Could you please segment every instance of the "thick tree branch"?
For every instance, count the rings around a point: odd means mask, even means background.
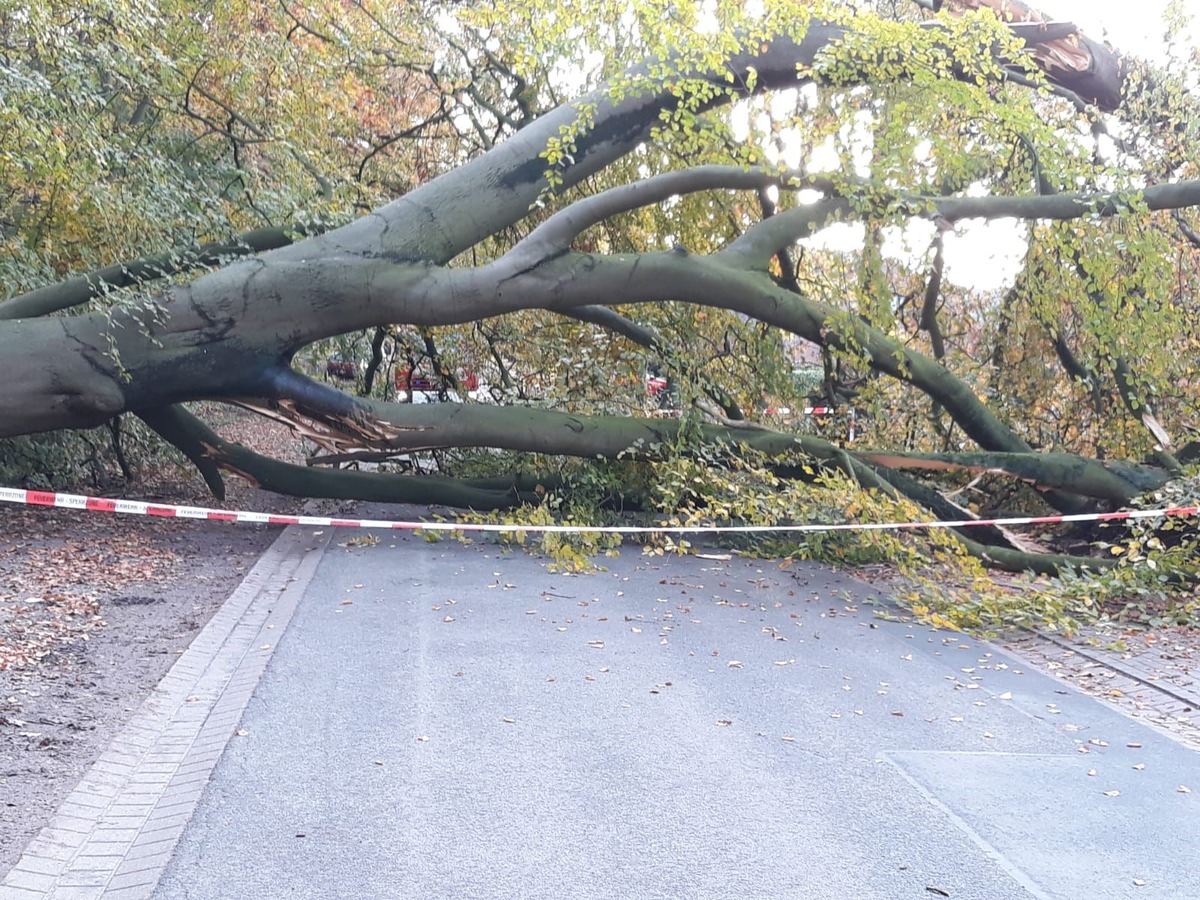
[[[248,232],[231,241],[177,247],[163,254],[115,264],[16,296],[0,302],[0,320],[44,316],[81,305],[112,290],[128,287],[164,278],[187,271],[221,265],[233,259],[290,245],[299,237],[319,233],[320,228],[309,225],[294,224],[288,227],[265,227]]]
[[[1071,454],[1059,453],[913,453],[886,451],[859,451],[856,455],[865,461],[895,469],[939,471],[960,471],[1001,474],[1028,482],[1041,489],[1055,488],[1121,505],[1127,504],[1139,494],[1162,487],[1170,477],[1164,471],[1115,462],[1104,463]]]
[[[872,204],[880,213],[900,209],[915,217],[924,217],[946,226],[968,219],[992,220],[1006,218],[1033,220],[1065,220],[1114,217],[1129,212],[1134,204],[1142,203],[1151,211],[1173,210],[1200,205],[1200,179],[1115,192],[1016,196],[952,197],[906,197],[894,195],[876,195]],[[784,211],[755,225],[726,247],[724,254],[742,257],[747,268],[761,268],[771,256],[822,226],[834,215],[847,213],[852,207],[847,199],[830,199]]]
[[[505,509],[525,503],[539,503],[543,495],[537,492],[536,485],[523,476],[514,476],[506,487],[497,487],[494,481],[483,486],[448,478],[320,469],[280,462],[223,439],[199,420],[189,414],[172,411],[168,420],[156,417],[172,444],[180,447],[199,448],[209,470],[218,469],[240,476],[254,485],[278,493],[296,496],[342,499],[370,499],[382,502],[426,504],[442,504],[465,509]]]
[[[934,241],[935,252],[928,281],[924,293],[920,317],[920,328],[928,333],[930,337],[934,358],[940,360],[945,356],[945,344],[937,316],[941,298],[941,289],[944,266],[944,242],[940,231]]]
[[[612,216],[662,202],[672,197],[719,189],[757,189],[771,185],[790,190],[814,189],[829,193],[835,190],[833,179],[770,169],[717,165],[709,165],[664,173],[604,191],[577,201],[551,216],[511,249],[506,256],[513,268],[519,271],[568,249],[573,239],[587,229]]]
[[[198,470],[212,495],[217,499],[223,501],[227,495],[220,468],[209,455],[206,446],[200,439],[201,435],[212,434],[211,430],[182,406],[176,405],[138,412],[139,417],[162,438],[181,451]]]

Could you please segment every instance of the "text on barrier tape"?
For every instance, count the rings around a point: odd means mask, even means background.
[[[603,526],[575,525],[540,525],[403,521],[276,515],[247,511],[225,510],[128,500],[118,500],[54,492],[0,488],[0,501],[4,502],[116,513],[263,524],[440,531],[483,532],[588,533],[634,534],[663,533],[685,534],[855,531],[950,528],[986,526],[1011,526],[1099,521],[1111,521],[1200,515],[1200,506],[1085,514],[1046,516],[888,523],[792,524],[727,526],[719,525]]]

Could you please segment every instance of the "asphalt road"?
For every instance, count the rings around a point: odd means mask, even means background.
[[[376,546],[330,546],[233,739],[155,895],[160,898],[800,898],[813,899],[1200,898],[1200,762],[1194,752],[987,645],[873,615],[870,587],[824,569],[738,559],[648,558],[629,547],[597,575],[550,574],[543,559],[489,545],[432,544],[386,532]]]

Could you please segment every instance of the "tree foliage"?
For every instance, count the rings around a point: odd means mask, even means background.
[[[1199,247],[1194,50],[1173,39],[1187,27],[1178,4],[1170,16],[1166,66],[1130,59],[1019,2],[878,3],[874,8],[813,0],[600,3],[244,2],[201,8],[182,0],[147,8],[117,1],[0,8],[5,129],[0,227],[8,300],[0,303],[0,353],[23,364],[0,394],[0,436],[98,425],[132,412],[195,464],[218,496],[226,472],[293,494],[444,502],[477,510],[539,504],[537,515],[647,511],[659,516],[759,522],[820,514],[810,481],[841,497],[852,483],[876,515],[917,507],[936,517],[1050,508],[1073,512],[1121,507],[1181,483],[1199,420],[1194,264]],[[201,398],[237,403],[287,423],[313,443],[313,467],[286,466],[229,443],[186,408]],[[1049,571],[1114,568],[1111,552],[1058,556],[996,529],[975,529],[954,545],[993,565]],[[399,372],[430,374],[463,404],[413,404],[394,389]],[[334,348],[362,365],[345,391],[313,378]],[[844,415],[826,423],[770,411],[809,405],[856,410],[854,444]],[[678,416],[663,416],[644,389],[648,370],[665,377]],[[1009,263],[968,249],[990,241],[1020,248]],[[1166,550],[1140,531],[1126,559]],[[466,395],[469,378],[482,378],[486,403]],[[1195,576],[1173,556],[1166,578]]]

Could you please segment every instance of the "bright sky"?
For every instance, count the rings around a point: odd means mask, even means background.
[[[1072,21],[1094,40],[1108,40],[1122,52],[1151,59],[1162,56],[1164,48],[1162,15],[1170,0],[1032,0],[1030,5],[1057,21]],[[988,223],[964,223],[946,235],[946,279],[955,283],[983,290],[1001,290],[1008,286],[1018,270],[1025,251],[1024,231],[1008,220]],[[932,237],[932,225],[915,223],[903,232],[896,228],[885,246],[885,252],[896,255],[923,254]],[[861,226],[840,225],[827,230],[819,243],[832,247],[850,248],[861,243]],[[1193,22],[1192,34],[1200,41],[1200,31]],[[1200,7],[1194,11],[1200,18]]]
[[[1030,4],[1049,17],[1078,24],[1092,39],[1108,40],[1121,51],[1137,56],[1152,57],[1161,52],[1163,41],[1162,15],[1168,0],[1073,0],[1043,0]]]

